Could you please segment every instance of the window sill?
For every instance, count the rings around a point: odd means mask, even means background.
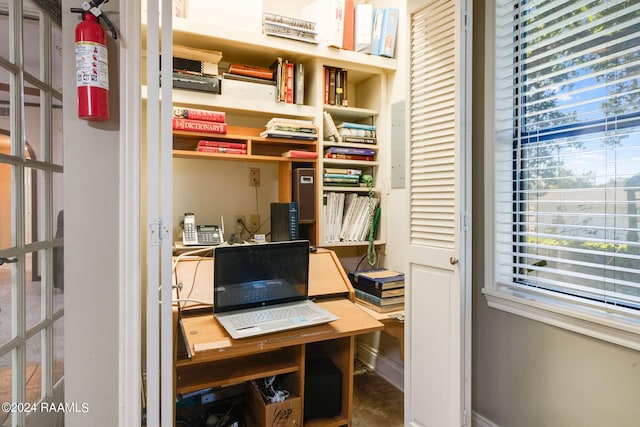
[[[600,308],[594,308],[559,300],[552,297],[505,286],[498,289],[483,288],[483,292],[490,307],[568,330],[615,344],[640,351],[640,315],[634,313],[618,312],[606,312]]]

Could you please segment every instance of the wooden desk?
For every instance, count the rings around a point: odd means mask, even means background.
[[[287,374],[292,376],[303,400],[305,359],[324,357],[331,359],[342,373],[342,396],[341,415],[331,419],[316,419],[306,422],[304,426],[340,426],[349,424],[352,416],[353,377],[355,350],[355,336],[382,329],[384,325],[352,302],[353,290],[335,254],[331,251],[318,249],[318,253],[310,255],[310,294],[316,296],[318,304],[337,315],[339,319],[328,324],[286,331],[238,340],[231,339],[210,312],[189,315],[187,310],[183,311],[182,324],[187,344],[192,354],[192,358],[177,358],[175,365],[175,393],[186,393],[205,388],[236,384],[273,375]],[[205,277],[211,277],[212,268],[201,262],[197,272]],[[178,280],[187,281],[179,275]]]

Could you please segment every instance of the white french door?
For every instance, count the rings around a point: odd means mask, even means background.
[[[61,402],[63,397],[63,303],[64,293],[63,270],[63,211],[62,66],[61,10],[51,1],[45,11],[40,2],[32,0],[0,1],[0,126],[0,402],[4,402],[0,412],[0,426],[64,425],[64,414],[40,411],[41,405]]]
[[[410,236],[407,267],[408,301],[406,306],[405,395],[405,424],[412,426],[447,427],[470,425],[471,395],[470,374],[471,302],[470,267],[470,182],[470,115],[467,108],[470,94],[470,66],[471,12],[465,0],[409,1],[411,58],[410,71]]]

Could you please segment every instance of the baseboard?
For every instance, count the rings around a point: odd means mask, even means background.
[[[357,340],[357,353],[359,360],[370,369],[375,371],[380,376],[400,390],[404,392],[404,366],[396,361],[379,353],[377,349],[361,341]]]
[[[475,427],[499,427],[498,425],[474,411],[473,410],[472,417],[472,426]]]

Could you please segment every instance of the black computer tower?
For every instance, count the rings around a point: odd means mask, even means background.
[[[292,240],[296,240],[299,238],[298,229],[298,204],[295,202],[286,202],[282,203],[271,203],[271,242]]]
[[[340,371],[334,363],[328,358],[319,358],[315,359],[307,359],[305,366],[304,409],[304,420],[319,418],[330,418],[339,416],[341,412],[342,388],[342,376]]]

